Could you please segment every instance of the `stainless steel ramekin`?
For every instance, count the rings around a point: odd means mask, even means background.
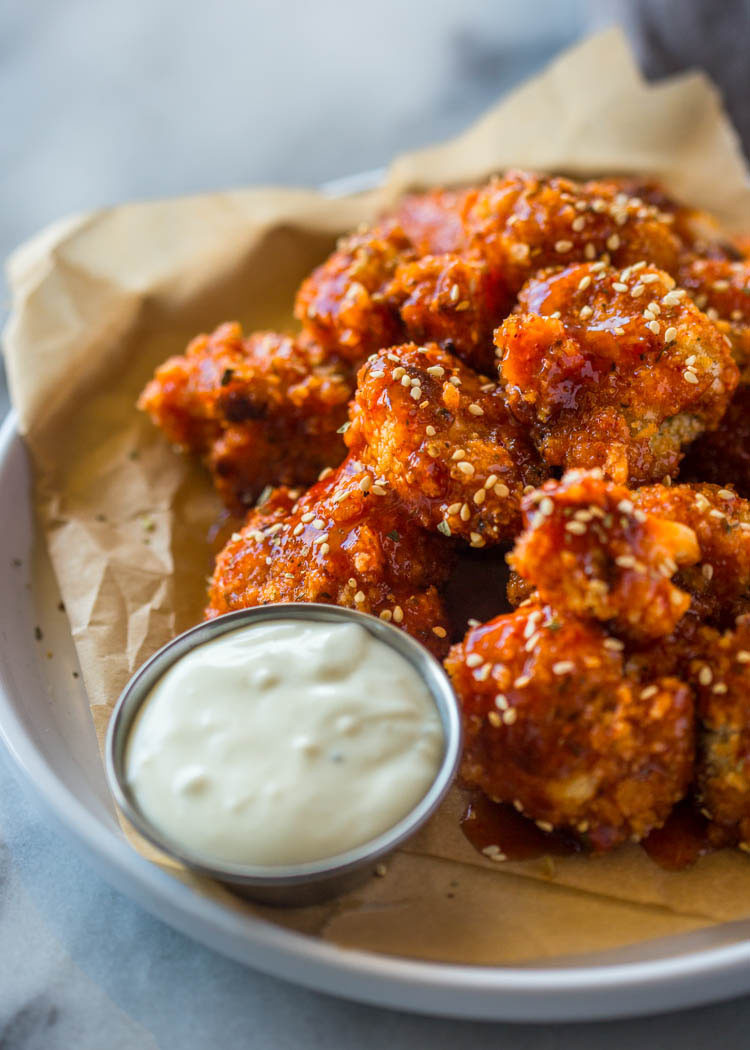
[[[308,603],[291,603],[256,607],[230,613],[190,629],[167,644],[137,671],[119,698],[110,720],[106,745],[106,772],[113,796],[126,817],[144,838],[194,871],[222,883],[244,896],[272,905],[301,906],[316,903],[347,891],[373,874],[378,863],[408,840],[433,814],[445,796],[456,774],[461,752],[461,723],[457,700],[442,666],[426,649],[402,631],[369,615],[336,606]],[[130,730],[139,709],[162,674],[185,653],[218,636],[252,624],[282,619],[355,622],[403,656],[417,671],[430,692],[442,723],[444,739],[443,759],[431,787],[419,803],[391,829],[363,845],[326,859],[300,865],[278,866],[254,866],[223,864],[190,851],[155,828],[140,810],[125,778],[125,751]]]

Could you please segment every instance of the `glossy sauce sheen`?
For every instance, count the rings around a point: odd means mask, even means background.
[[[429,691],[414,668],[403,657],[357,624],[285,620],[239,628],[200,646],[176,662],[151,691],[135,722],[126,753],[126,775],[139,807],[152,823],[173,841],[210,860],[246,865],[290,865],[328,858],[365,843],[389,829],[410,812],[430,788],[442,760],[444,741],[441,721]]]

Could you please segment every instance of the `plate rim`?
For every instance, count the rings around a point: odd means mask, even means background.
[[[658,959],[566,967],[480,965],[421,960],[347,948],[287,928],[258,917],[232,911],[218,902],[203,896],[140,856],[122,836],[104,826],[57,776],[40,753],[15,712],[10,678],[0,661],[0,737],[19,776],[58,827],[81,848],[104,878],[161,920],[224,955],[269,974],[340,997],[386,1007],[436,1015],[493,1020],[588,1020],[632,1016],[726,999],[750,989],[750,939]],[[0,470],[4,470],[13,455],[29,456],[12,408],[0,427]],[[618,992],[617,1004],[609,996]]]

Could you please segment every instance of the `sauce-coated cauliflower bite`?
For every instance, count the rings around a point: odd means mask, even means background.
[[[507,319],[496,333],[500,376],[513,414],[528,425],[547,464],[565,467],[602,467],[614,481],[641,483],[676,474],[684,447],[707,428],[718,424],[739,379],[725,338],[666,273],[642,262],[617,271],[601,263],[576,265],[532,278],[520,292],[518,312]]]
[[[694,751],[693,704],[689,688],[674,677],[655,678],[646,685],[624,671],[621,641],[608,636],[599,625],[570,617],[536,602],[470,630],[462,644],[453,647],[445,663],[463,707],[465,738],[462,778],[495,800],[510,803],[545,829],[560,828],[578,832],[595,850],[606,850],[628,839],[638,840],[665,821],[673,805],[684,795],[692,775]]]
[[[545,176],[522,171],[511,171],[503,177],[495,177],[464,203],[467,254],[482,258],[492,270],[503,274],[508,286],[515,292],[534,273],[544,268],[607,257],[619,268],[647,260],[670,273],[676,272],[683,246],[673,231],[673,216],[635,196],[628,194],[616,182],[608,180],[578,183],[566,178]]]
[[[710,647],[706,647],[705,658],[695,679],[699,725],[697,784],[698,799],[705,816],[734,833],[743,849],[750,851],[750,690],[750,617],[744,616],[738,620],[735,630],[728,631]]]
[[[344,366],[327,358],[321,349],[305,335],[296,339],[265,331],[244,338],[239,324],[224,324],[213,333],[193,339],[184,355],[172,357],[161,365],[141,395],[138,403],[174,445],[203,457],[227,506],[241,514],[267,484],[311,484],[325,466],[340,462],[345,451],[339,430],[346,417],[346,408],[353,386],[353,374]]]
[[[438,529],[446,536],[459,536],[476,548],[511,539],[520,526],[520,499],[525,486],[538,484],[546,474],[535,450],[520,425],[510,416],[498,387],[462,364],[456,357],[434,345],[419,347],[413,344],[382,352],[362,366],[350,412],[352,424],[345,437],[351,452],[385,477],[410,514],[427,528]]]
[[[699,562],[693,565],[682,565],[673,581],[691,595],[691,610],[702,619],[715,626],[732,626],[735,617],[750,610],[750,504],[730,489],[708,484],[684,484],[671,486],[646,486],[633,492],[631,497],[636,506],[646,513],[685,525],[695,533],[700,552]]]
[[[743,382],[750,382],[750,262],[699,258],[688,261],[680,271],[679,280],[696,303],[728,338],[731,344],[733,356],[740,370]]]
[[[386,481],[349,457],[338,470],[332,471],[295,502],[286,489],[276,490],[261,506],[250,514],[243,528],[234,534],[220,553],[209,588],[208,618],[250,606],[283,602],[322,602],[349,607],[377,616],[406,630],[438,655],[446,652],[448,632],[446,613],[437,589],[451,572],[451,548],[416,525],[408,511],[390,491]]]
[[[607,622],[615,633],[636,639],[668,635],[690,606],[690,596],[670,582],[678,566],[696,563],[701,555],[693,529],[634,507],[630,490],[603,480],[598,472],[571,471],[560,481],[550,481],[523,499],[524,528],[508,561],[516,571],[537,590],[542,600],[570,613]]]
[[[725,414],[716,429],[705,433],[691,445],[681,466],[680,475],[681,480],[696,482],[709,482],[724,486],[732,485],[743,498],[750,498],[750,386],[739,385]]]

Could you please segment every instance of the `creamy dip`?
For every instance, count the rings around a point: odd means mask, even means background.
[[[440,766],[445,744],[441,722],[430,692],[415,669],[401,655],[359,625],[290,619],[245,626],[204,643],[180,658],[156,684],[141,707],[128,740],[125,764],[127,781],[143,814],[170,839],[211,860],[240,864],[277,865],[304,863],[326,858],[365,843],[395,825],[424,797]]]

